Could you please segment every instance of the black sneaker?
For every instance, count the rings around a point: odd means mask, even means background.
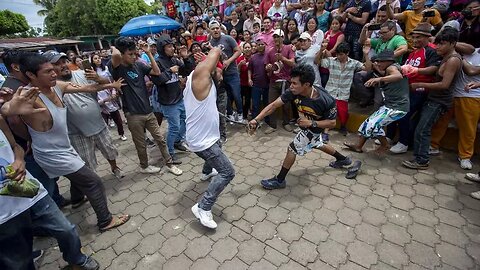
[[[286,187],[286,181],[279,182],[276,176],[272,177],[274,178],[261,180],[261,184],[263,187],[264,188],[269,190],[278,189],[282,189]]]
[[[174,148],[180,151],[187,152],[191,151],[188,148],[188,147],[185,142],[179,142],[174,144]]]
[[[86,260],[82,265],[70,265],[63,269],[71,269],[92,270],[98,270],[100,267],[99,263],[96,260],[89,256]]]
[[[418,162],[415,160],[409,160],[411,161],[406,160],[402,162],[402,165],[407,168],[412,169],[423,170],[428,169],[429,165],[429,162],[423,164]]]
[[[339,131],[339,133],[343,135],[343,136],[347,136],[348,135],[348,131],[346,127],[344,126],[342,126]]]
[[[346,166],[348,166],[352,164],[352,160],[348,157],[344,158],[346,159],[340,160],[336,160],[329,163],[329,166],[333,168],[342,168]]]

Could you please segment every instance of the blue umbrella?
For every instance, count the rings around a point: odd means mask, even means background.
[[[142,36],[144,35],[158,33],[164,30],[174,30],[180,28],[181,24],[174,20],[168,17],[159,15],[145,15],[130,19],[122,28],[119,33],[119,35],[124,36]]]

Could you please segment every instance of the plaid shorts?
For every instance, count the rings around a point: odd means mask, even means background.
[[[373,138],[382,136],[385,136],[385,132],[383,128],[389,124],[400,119],[408,113],[406,112],[389,108],[385,106],[381,106],[381,107],[366,119],[360,126],[358,131],[360,135],[366,138]]]
[[[289,144],[289,149],[297,155],[302,156],[309,152],[311,152],[315,147],[319,147],[323,146],[323,141],[321,135],[322,134],[317,134],[312,132],[309,130],[301,130],[295,137],[293,141]]]
[[[69,137],[72,145],[82,159],[85,163],[90,169],[95,170],[97,166],[97,161],[95,151],[95,149],[99,149],[103,156],[108,160],[115,160],[118,156],[118,151],[114,145],[108,128],[104,128],[101,132],[95,135],[88,137],[81,135],[70,135]]]

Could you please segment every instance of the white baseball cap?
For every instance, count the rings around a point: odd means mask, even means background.
[[[284,32],[280,29],[276,29],[273,34],[273,36],[276,35],[282,37],[284,37]]]
[[[311,41],[312,41],[312,39],[311,35],[307,32],[304,32],[300,35],[299,40],[307,40],[307,39]]]

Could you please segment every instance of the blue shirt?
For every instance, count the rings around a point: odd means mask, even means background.
[[[231,14],[235,9],[236,8],[235,4],[233,4],[225,8],[224,13],[225,16],[231,16]]]

